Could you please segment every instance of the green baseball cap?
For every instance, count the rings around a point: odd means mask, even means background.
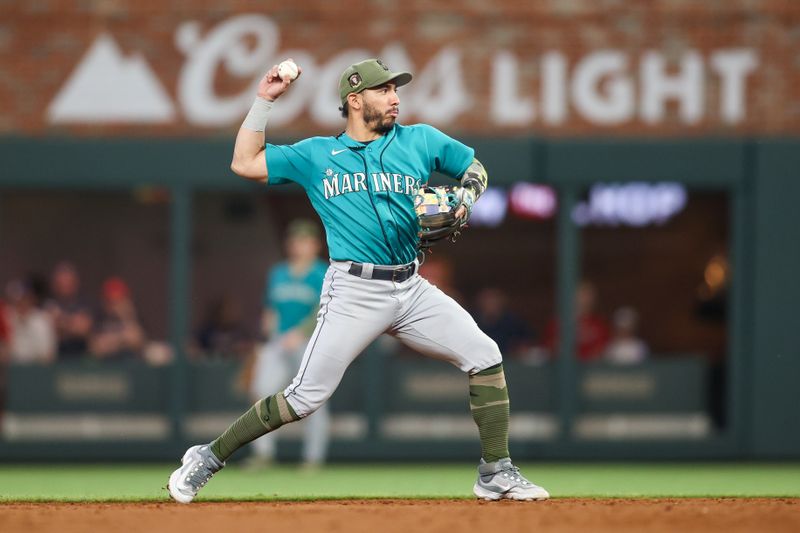
[[[320,238],[320,232],[318,226],[310,220],[306,219],[296,219],[291,221],[287,229],[287,238],[302,237],[309,237]]]
[[[351,93],[359,93],[365,89],[372,88],[382,85],[393,80],[398,87],[409,83],[412,79],[412,75],[407,72],[393,72],[379,59],[372,58],[356,63],[347,68],[343,73],[340,79],[339,90],[341,102],[345,103],[347,95]]]

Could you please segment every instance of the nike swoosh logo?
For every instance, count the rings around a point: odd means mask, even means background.
[[[504,486],[494,483],[485,483],[481,482],[481,485],[486,489],[495,492],[504,493],[508,491],[512,487],[508,486],[504,487]]]
[[[349,149],[345,148],[347,149],[337,150],[332,150],[331,153],[332,156],[338,155],[338,154],[346,151]]]

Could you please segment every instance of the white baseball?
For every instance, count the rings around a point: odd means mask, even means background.
[[[281,62],[278,66],[278,75],[281,79],[285,79],[292,80],[296,79],[299,73],[297,65],[291,60],[286,60]]]

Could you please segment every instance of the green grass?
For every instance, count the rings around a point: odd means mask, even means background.
[[[800,497],[800,464],[568,464],[534,463],[522,465],[524,474],[549,490],[554,497],[775,497],[779,496]],[[474,464],[435,465],[333,465],[315,473],[305,473],[287,465],[256,472],[247,471],[232,465],[216,477],[203,491],[199,500],[288,500],[354,498],[469,498],[474,477]],[[150,501],[166,499],[166,491],[162,489],[174,465],[0,465],[0,501]]]

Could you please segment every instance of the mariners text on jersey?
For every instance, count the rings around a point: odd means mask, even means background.
[[[366,190],[366,176],[363,172],[346,173],[342,174],[336,173],[328,167],[325,172],[326,176],[323,180],[324,195],[326,200],[332,197],[353,192],[358,192]],[[389,191],[401,194],[414,195],[420,186],[420,180],[410,176],[405,175],[382,173],[372,173],[370,183],[374,192],[385,192]]]
[[[418,238],[418,224],[413,205],[413,196],[419,187],[426,185],[432,172],[436,171],[456,179],[460,178],[474,158],[474,150],[429,125],[420,124],[411,126],[396,125],[385,135],[367,143],[356,141],[344,133],[329,137],[314,137],[289,145],[266,144],[266,159],[269,184],[274,185],[292,181],[302,185],[324,226],[331,260],[349,260],[380,265],[395,265],[411,262],[416,257]]]

